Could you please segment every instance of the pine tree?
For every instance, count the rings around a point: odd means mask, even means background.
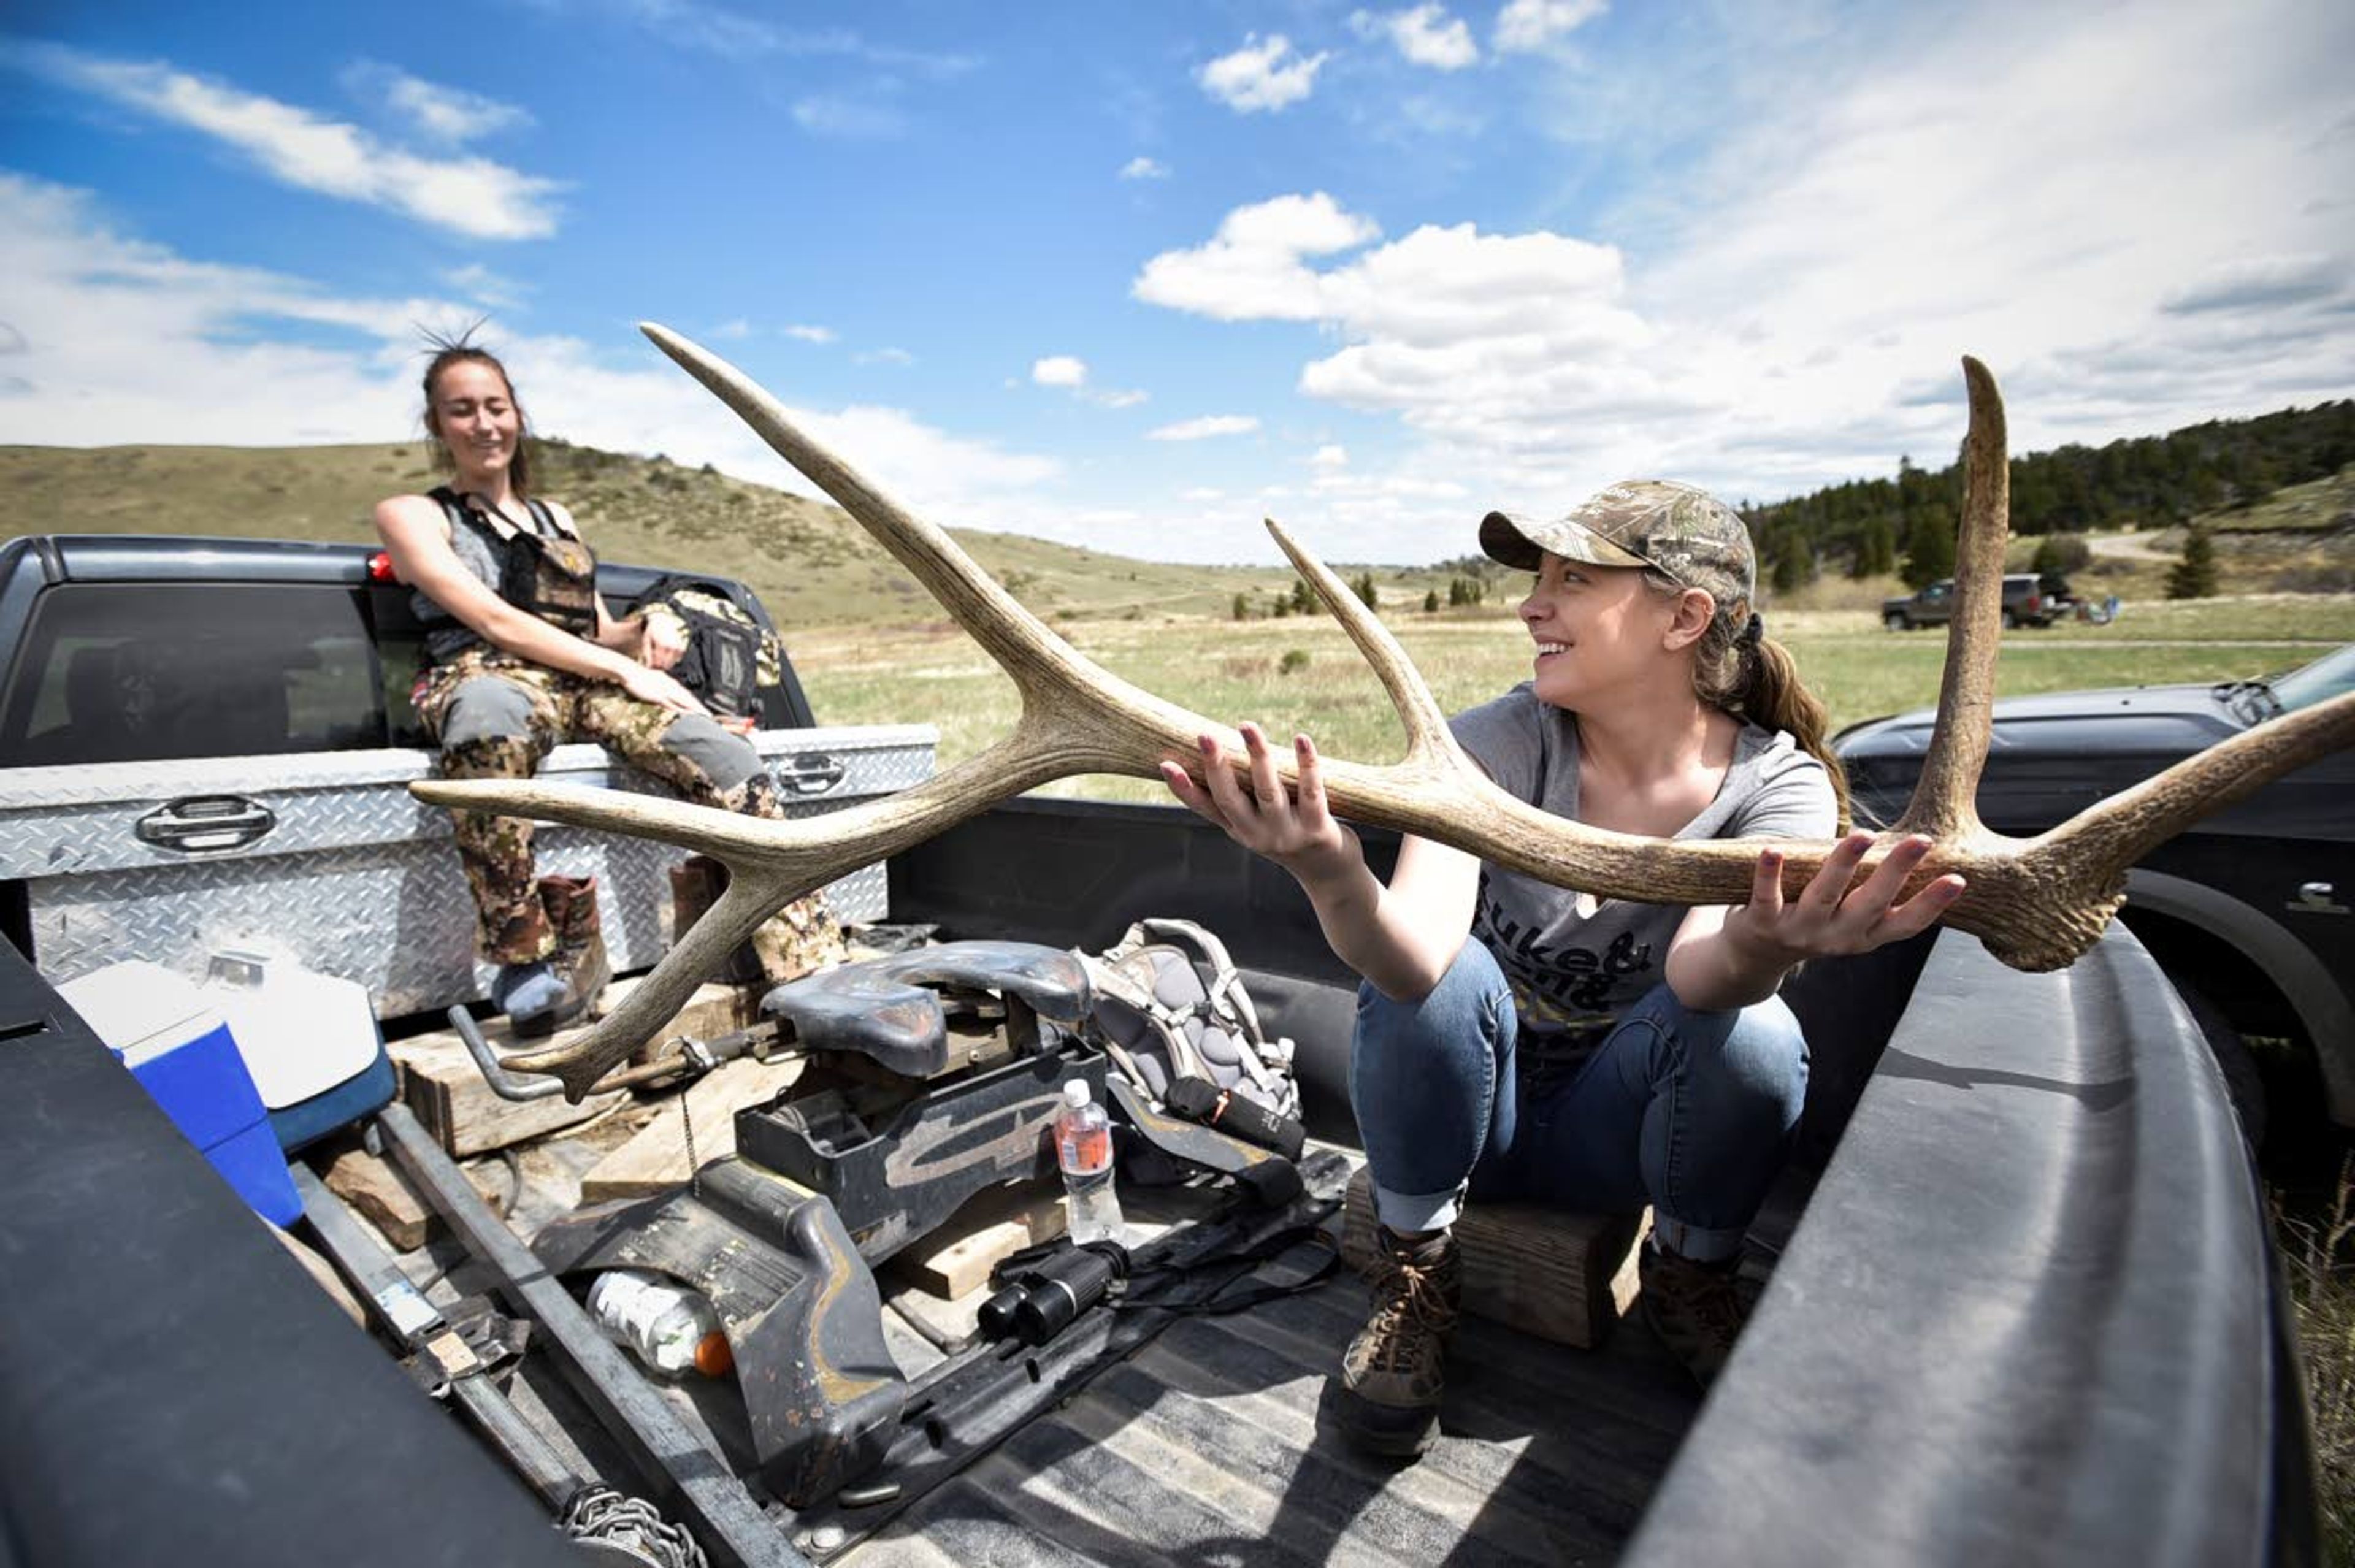
[[[1286,618],[1291,613],[1291,599],[1287,593],[1279,590],[1272,594],[1272,602],[1270,613],[1272,618]]]
[[[1913,515],[1906,541],[1902,580],[1908,586],[1918,590],[1954,575],[1955,560],[1955,520],[1940,507],[1928,507]]]
[[[1353,586],[1354,591],[1369,610],[1379,609],[1379,594],[1372,572],[1368,571],[1361,574]]]
[[[1812,575],[1813,554],[1805,537],[1797,528],[1785,528],[1777,541],[1772,572],[1772,586],[1777,594],[1793,593],[1805,586]]]
[[[1248,596],[1244,592],[1239,591],[1232,596],[1231,619],[1237,622],[1246,621],[1251,618]]]
[[[2210,530],[2204,524],[2195,524],[2188,531],[2181,560],[2170,570],[2165,589],[2168,599],[2190,599],[2211,596],[2217,592],[2217,571],[2213,544]]]
[[[1294,613],[1303,614],[1312,613],[1318,604],[1305,579],[1296,578],[1291,595],[1291,603]]]
[[[1425,613],[1434,613],[1442,607],[1436,588],[1427,590],[1423,602],[1423,610]]]

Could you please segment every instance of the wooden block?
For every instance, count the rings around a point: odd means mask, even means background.
[[[1066,1233],[1070,1218],[1060,1184],[1032,1181],[995,1188],[977,1194],[932,1233],[892,1262],[906,1276],[937,1296],[954,1302],[984,1288],[996,1264],[1018,1250]]]
[[[502,1147],[598,1116],[623,1098],[624,1091],[594,1096],[574,1105],[559,1093],[527,1102],[506,1101],[492,1090],[453,1030],[442,1030],[391,1043],[388,1048],[400,1070],[402,1100],[445,1151],[457,1158]]]
[[[1552,1342],[1587,1349],[1598,1345],[1632,1303],[1636,1288],[1634,1244],[1645,1222],[1636,1217],[1585,1214],[1521,1203],[1489,1203],[1466,1207],[1453,1228],[1462,1251],[1464,1309]],[[1353,1265],[1363,1267],[1373,1251],[1375,1229],[1369,1172],[1361,1168],[1348,1189],[1344,1208],[1343,1254]]]
[[[400,1069],[402,1099],[447,1153],[459,1157],[507,1147],[598,1116],[620,1100],[622,1092],[595,1096],[575,1105],[559,1094],[526,1102],[506,1101],[490,1089],[454,1029],[443,1029],[394,1042],[388,1049]],[[701,987],[656,1038],[685,1032],[713,1036],[739,1027],[758,1002],[738,987],[711,983]],[[485,1040],[501,1059],[518,1051],[546,1049],[575,1037],[583,1030],[565,1030],[545,1040],[518,1042],[504,1018],[482,1021]],[[617,1004],[640,980],[634,976],[613,983],[602,1001],[606,1009]]]
[[[681,1105],[691,1115],[698,1161],[704,1162],[736,1152],[734,1115],[738,1110],[773,1097],[796,1081],[804,1064],[799,1058],[766,1063],[748,1057],[730,1061],[690,1085],[683,1095],[674,1093],[645,1128],[589,1169],[581,1179],[582,1204],[653,1195],[683,1184],[690,1174]]]
[[[423,1244],[432,1217],[423,1203],[387,1161],[355,1147],[336,1157],[322,1178],[328,1189],[373,1224],[396,1252],[409,1252]]]

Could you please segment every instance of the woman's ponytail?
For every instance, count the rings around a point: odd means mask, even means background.
[[[1693,676],[1696,692],[1703,702],[1736,715],[1769,731],[1784,731],[1824,766],[1836,798],[1839,833],[1845,835],[1851,827],[1851,805],[1845,768],[1828,743],[1828,709],[1802,682],[1789,651],[1764,635],[1763,618],[1738,601],[1714,616],[1694,650]],[[1646,586],[1666,597],[1680,594],[1685,587],[1657,568],[1644,571]]]
[[[1802,682],[1790,652],[1778,643],[1761,635],[1752,645],[1736,651],[1742,668],[1732,709],[1764,730],[1787,731],[1801,748],[1818,760],[1827,772],[1836,797],[1839,833],[1844,836],[1852,826],[1849,792],[1844,766],[1829,745],[1828,708]]]

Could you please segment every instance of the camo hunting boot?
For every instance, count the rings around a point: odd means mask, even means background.
[[[594,879],[551,876],[538,879],[538,890],[556,941],[556,951],[546,962],[546,974],[557,983],[552,990],[543,983],[517,987],[511,1004],[505,1004],[515,1034],[527,1039],[548,1035],[587,1014],[612,978],[611,964],[602,934]]]
[[[1385,1227],[1378,1227],[1377,1251],[1366,1272],[1372,1288],[1372,1315],[1344,1353],[1337,1412],[1339,1424],[1356,1445],[1376,1454],[1408,1456],[1423,1454],[1436,1435],[1443,1393],[1445,1353],[1460,1313],[1460,1251],[1451,1232],[1444,1232],[1419,1242],[1403,1242]]]
[[[1705,1263],[1658,1249],[1646,1241],[1639,1251],[1640,1307],[1646,1325],[1705,1390],[1723,1367],[1747,1318],[1747,1308],[1737,1288],[1738,1257]]]

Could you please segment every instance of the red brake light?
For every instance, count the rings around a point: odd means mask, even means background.
[[[388,551],[378,550],[369,557],[367,569],[369,581],[373,582],[390,582],[398,581]]]

